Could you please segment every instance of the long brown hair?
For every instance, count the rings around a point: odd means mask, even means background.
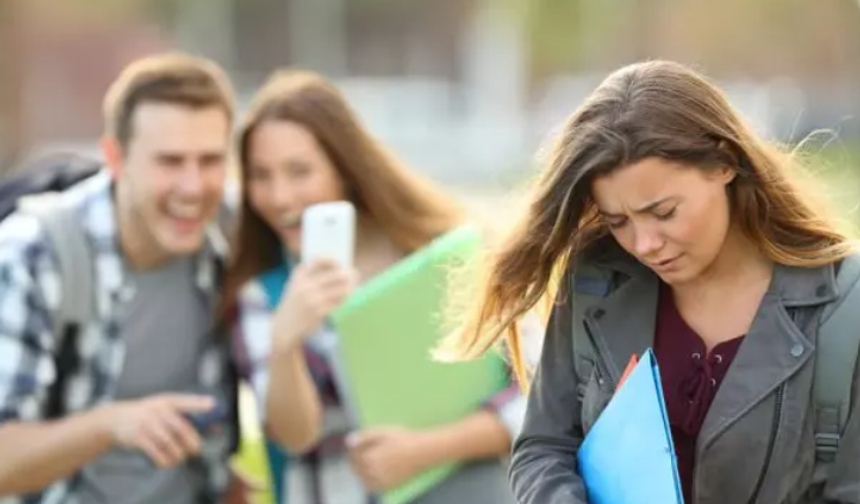
[[[444,342],[437,354],[449,359],[476,358],[505,335],[521,382],[527,376],[521,358],[516,321],[541,301],[556,295],[562,277],[583,254],[614,239],[600,221],[590,192],[593,179],[651,156],[680,162],[703,169],[732,166],[738,174],[728,188],[733,219],[774,263],[812,268],[849,256],[854,246],[793,176],[791,158],[759,139],[732,109],[724,95],[699,74],[677,63],[655,61],[630,65],[611,74],[567,121],[554,149],[549,164],[537,182],[528,209],[495,254],[488,259],[481,284],[460,330]]]
[[[224,314],[233,307],[239,290],[252,277],[281,263],[282,257],[280,240],[275,233],[251,207],[248,192],[249,141],[257,127],[268,121],[287,121],[301,125],[313,135],[337,170],[357,211],[369,217],[385,231],[398,248],[408,253],[414,251],[457,225],[462,220],[462,211],[455,202],[431,183],[410,170],[381,145],[362,125],[342,94],[320,75],[308,71],[280,70],[270,77],[253,101],[249,112],[238,133],[238,152],[243,190],[239,222],[233,245],[233,258],[226,274],[222,305]]]

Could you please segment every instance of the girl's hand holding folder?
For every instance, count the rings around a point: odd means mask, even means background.
[[[396,487],[429,468],[425,455],[428,450],[422,449],[423,435],[419,432],[400,427],[379,427],[360,431],[350,435],[347,440],[351,463],[367,488],[374,492],[382,492]]]

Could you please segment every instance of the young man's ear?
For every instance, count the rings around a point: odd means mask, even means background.
[[[102,151],[107,167],[110,172],[113,179],[116,180],[120,178],[123,164],[123,150],[118,140],[114,137],[107,135],[102,137],[100,142]]]

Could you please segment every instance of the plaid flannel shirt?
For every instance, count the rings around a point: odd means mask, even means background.
[[[56,377],[55,358],[57,347],[54,335],[55,314],[59,305],[61,292],[57,258],[49,246],[37,219],[24,213],[14,213],[0,223],[0,430],[5,421],[38,421],[44,419],[48,389]],[[97,318],[80,329],[77,348],[80,365],[67,379],[63,408],[66,414],[80,412],[111,401],[123,367],[125,347],[120,331],[123,307],[133,294],[134,286],[123,278],[123,261],[117,246],[117,231],[110,178],[108,172],[102,172],[62,194],[78,213],[81,225],[92,249],[92,258],[96,277],[93,283]],[[216,502],[229,482],[228,456],[231,427],[226,426],[204,440],[203,454],[191,462],[206,483],[199,502]],[[212,301],[226,245],[218,233],[210,233],[206,245],[197,258],[196,282],[202,296]],[[198,373],[201,389],[210,390],[225,384],[229,346],[212,337],[212,342],[201,356]],[[0,499],[0,504],[74,504],[77,500],[75,489],[80,476],[76,475],[69,479],[56,482],[39,493]]]
[[[315,451],[317,461],[308,464],[305,457],[294,458],[289,465],[289,473],[282,476],[287,479],[288,499],[276,501],[292,504],[309,504],[366,502],[359,484],[348,468],[348,462],[338,448],[344,434],[351,428],[329,364],[332,351],[331,338],[337,338],[332,331],[322,331],[304,348],[308,365],[325,407],[322,443]],[[261,420],[265,423],[265,400],[269,385],[269,357],[271,350],[271,325],[272,313],[265,290],[258,280],[252,280],[240,291],[234,327],[234,349],[240,374],[251,383],[259,406]],[[508,386],[485,401],[483,407],[496,413],[514,440],[521,429],[525,413],[526,399],[518,384],[512,381]],[[308,484],[308,474],[323,486],[315,492]]]

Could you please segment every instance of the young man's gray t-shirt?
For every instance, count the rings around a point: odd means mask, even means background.
[[[206,299],[202,296],[195,282],[195,262],[193,258],[180,258],[156,270],[141,272],[127,268],[127,274],[135,293],[127,305],[121,334],[126,344],[126,358],[122,374],[117,385],[116,400],[138,399],[167,392],[218,393],[197,390],[198,361],[211,325],[211,316]],[[197,473],[184,464],[172,469],[158,469],[141,451],[114,449],[84,468],[79,495],[81,504],[132,504],[156,502],[160,504],[193,504],[203,483]]]

